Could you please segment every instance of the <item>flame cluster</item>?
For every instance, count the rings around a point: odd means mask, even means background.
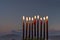
[[[41,17],[38,15],[36,16],[31,17],[27,17],[23,16],[22,18],[24,22],[24,20],[29,21],[33,21],[34,19],[39,20],[48,20],[48,16]]]

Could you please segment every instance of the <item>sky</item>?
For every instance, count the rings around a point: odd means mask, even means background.
[[[21,20],[22,22],[22,18],[23,14],[25,16],[31,16],[31,17],[35,15],[39,15],[43,17],[43,16],[47,16],[48,14],[49,18],[49,31],[60,31],[60,0],[1,0],[3,1],[0,0],[0,33],[7,32],[11,32],[12,30],[19,31],[17,30],[22,30],[22,26],[21,22],[22,24]]]

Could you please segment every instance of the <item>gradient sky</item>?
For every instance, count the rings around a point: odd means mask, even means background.
[[[3,1],[0,0],[0,34],[2,32],[9,32],[13,30],[19,31],[17,30],[20,29],[21,30],[22,29],[21,24],[22,19],[20,18],[24,15],[25,16],[29,16],[38,15],[38,14],[42,16],[42,17],[48,15],[49,17],[49,30],[52,31],[60,31],[60,0],[7,0],[9,1],[5,0],[1,0]]]

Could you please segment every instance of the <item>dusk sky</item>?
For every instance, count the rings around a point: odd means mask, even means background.
[[[26,16],[31,16],[31,17],[35,15],[39,15],[43,17],[44,16],[48,15],[49,17],[49,30],[52,31],[60,31],[60,0],[9,0],[11,1],[7,0],[9,1],[3,0],[2,1],[0,0],[0,33],[3,32],[1,33],[5,32],[9,32],[13,30],[19,31],[17,30],[20,29],[21,31],[22,27],[21,23],[23,23],[21,21],[23,20],[21,19],[23,15]]]

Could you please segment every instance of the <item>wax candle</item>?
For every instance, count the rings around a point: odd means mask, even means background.
[[[26,17],[26,40],[27,40],[28,36],[27,38],[28,34],[28,17]]]
[[[34,36],[36,39],[36,16],[34,16]]]
[[[40,18],[40,40],[42,40],[42,18]]]
[[[33,16],[32,19],[32,26],[31,24],[32,28],[32,40],[33,40]]]
[[[37,17],[37,40],[39,40],[39,14]]]
[[[44,26],[43,31],[44,29],[43,34],[43,40],[45,40],[45,17],[43,17],[44,21],[43,26]]]
[[[25,28],[24,30],[25,24],[24,23],[25,17],[23,15],[23,23],[22,21],[23,25],[22,24],[23,28],[23,40],[24,40],[24,32]]]
[[[31,17],[29,17],[29,40],[30,40],[30,36],[31,26]]]
[[[46,40],[48,40],[48,16],[46,16]]]

